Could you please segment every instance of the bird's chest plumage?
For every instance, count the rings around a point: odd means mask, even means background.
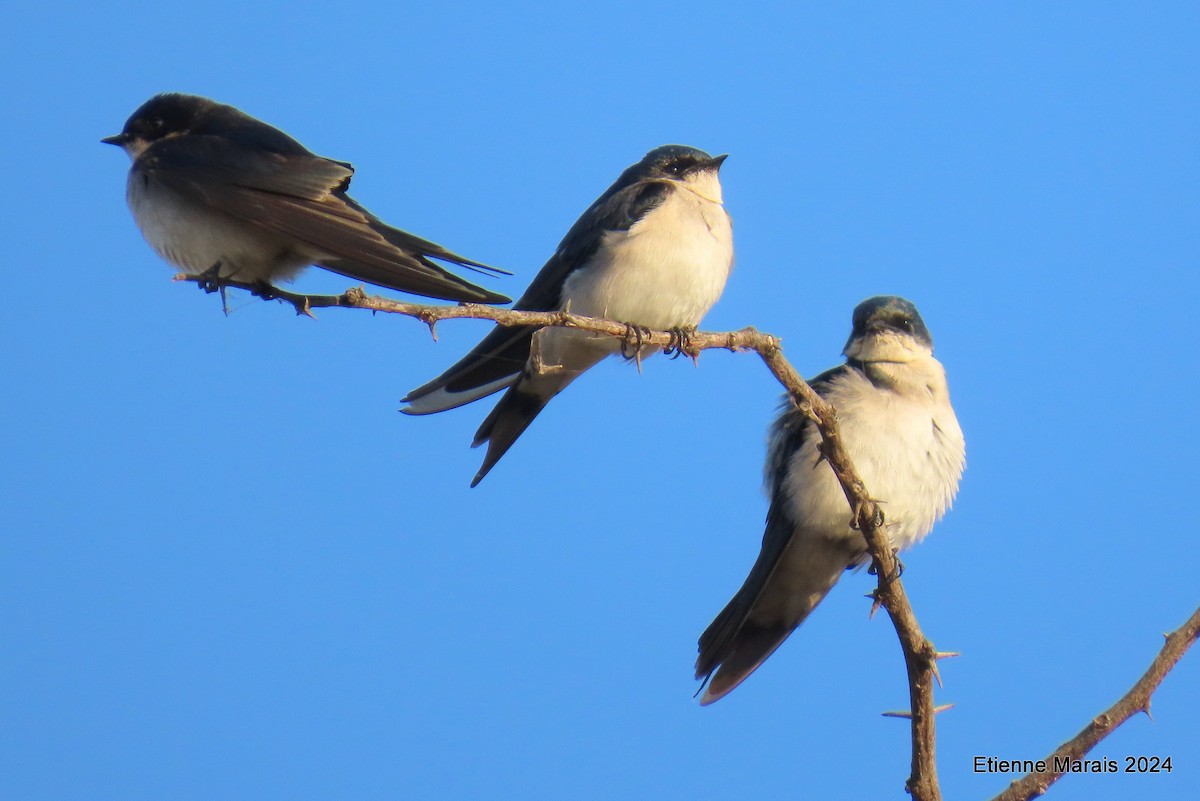
[[[947,397],[922,389],[911,394],[876,388],[861,375],[856,375],[832,388],[826,397],[838,411],[839,425],[846,450],[873,498],[880,502],[893,547],[906,548],[923,538],[950,507],[966,459],[962,434]],[[850,512],[846,499],[829,466],[818,462],[817,438],[814,434],[791,458],[785,480],[790,502],[789,516],[801,526],[816,528],[832,539],[861,538],[861,534],[849,528]]]
[[[733,261],[731,220],[721,205],[685,189],[675,188],[664,201],[627,230],[606,233],[595,256],[566,280],[563,290],[563,305],[573,312],[663,329],[696,326],[719,297],[727,280]]]
[[[136,222],[146,240],[161,257],[190,274],[201,274],[220,264],[220,275],[251,281],[287,277],[311,262],[310,258],[290,251],[284,242],[264,229],[184,198],[164,186],[141,170],[132,169],[127,184],[127,200]]]

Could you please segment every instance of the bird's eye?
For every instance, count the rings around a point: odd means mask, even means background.
[[[691,162],[684,160],[674,160],[666,165],[666,171],[671,174],[677,176],[683,175],[687,169],[691,166]]]

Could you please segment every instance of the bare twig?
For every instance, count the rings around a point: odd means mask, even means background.
[[[311,310],[321,308],[355,308],[414,317],[432,328],[439,321],[449,319],[473,319],[490,320],[505,326],[569,327],[622,338],[627,336],[629,327],[624,323],[558,311],[552,312],[522,311],[468,303],[451,306],[437,306],[393,300],[379,295],[369,295],[361,288],[352,288],[339,295],[307,295],[292,293],[273,287],[265,293],[262,285],[221,278],[216,280],[184,274],[175,275],[176,280],[243,289],[269,300],[277,300],[292,305],[299,315],[311,316]],[[739,331],[716,333],[695,332],[685,337],[681,344],[679,332],[640,330],[641,345],[676,349],[692,357],[705,349],[752,350],[762,352],[779,349],[778,339],[749,327]],[[779,358],[795,378],[813,397],[818,398],[787,363]]]
[[[1168,673],[1200,636],[1200,607],[1180,628],[1166,636],[1166,642],[1145,673],[1121,699],[1091,721],[1073,738],[1064,743],[1042,761],[1048,769],[1044,772],[1033,772],[1014,782],[1003,792],[995,797],[992,801],[1027,801],[1043,794],[1047,788],[1068,771],[1071,763],[1081,759],[1102,740],[1127,720],[1139,712],[1149,714],[1151,697]]]

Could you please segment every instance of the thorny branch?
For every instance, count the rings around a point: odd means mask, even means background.
[[[1034,772],[1014,782],[992,801],[1025,801],[1041,795],[1065,773],[1062,766],[1081,759],[1105,737],[1140,711],[1149,715],[1151,697],[1168,673],[1200,636],[1200,607],[1180,628],[1165,636],[1165,643],[1145,673],[1127,693],[1111,707],[1093,719],[1073,738],[1065,742],[1043,760],[1048,770],[1042,773]]]
[[[684,338],[677,332],[638,330],[640,344],[674,350],[696,359],[702,350],[755,351],[801,411],[815,423],[823,438],[822,451],[845,492],[856,525],[867,542],[878,584],[874,597],[887,611],[898,634],[907,669],[910,691],[912,751],[911,773],[905,788],[916,801],[941,801],[936,768],[935,714],[944,708],[934,708],[932,683],[937,677],[936,659],[953,654],[939,654],[921,631],[899,577],[900,567],[886,534],[883,512],[860,479],[842,444],[835,409],[814,392],[783,355],[778,337],[747,327],[733,332],[694,332]],[[333,296],[304,295],[223,278],[214,279],[180,274],[175,279],[195,282],[208,289],[229,287],[244,289],[258,296],[291,304],[298,314],[312,316],[312,308],[358,308],[413,317],[427,324],[436,340],[435,326],[440,320],[461,318],[490,320],[504,326],[564,326],[625,339],[631,328],[624,323],[561,312],[522,311],[477,304],[436,306],[398,301],[367,293],[358,287]],[[1089,723],[1076,737],[1060,746],[1046,762],[1051,765],[1055,756],[1078,759],[1139,710],[1148,712],[1152,693],[1200,634],[1200,608],[1183,627],[1167,636],[1167,643],[1141,679],[1119,702]],[[1014,783],[992,801],[1026,801],[1042,794],[1062,773],[1031,774]]]

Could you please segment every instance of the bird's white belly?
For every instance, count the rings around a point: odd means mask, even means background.
[[[575,271],[563,285],[563,306],[573,312],[661,329],[697,326],[722,293],[733,262],[732,232],[729,217],[720,204],[701,198],[688,190],[675,189],[666,201],[627,231],[607,233],[596,255],[587,266]]]
[[[829,398],[837,408],[843,442],[871,497],[879,502],[893,548],[904,549],[921,540],[947,511],[954,496],[963,466],[962,433],[948,405],[937,405],[927,401],[917,402],[894,393],[864,393],[865,404],[839,406],[837,397]],[[851,511],[842,490],[828,465],[818,461],[817,437],[813,437],[791,459],[786,480],[790,501],[789,515],[802,526],[814,526],[839,538],[861,539],[862,534],[850,528]]]
[[[127,188],[127,200],[137,224],[147,242],[164,259],[189,274],[201,274],[220,264],[220,276],[251,282],[290,278],[301,268],[312,263],[312,259],[296,253],[277,237],[266,231],[195,203],[184,202],[178,196],[135,171],[131,171]]]

